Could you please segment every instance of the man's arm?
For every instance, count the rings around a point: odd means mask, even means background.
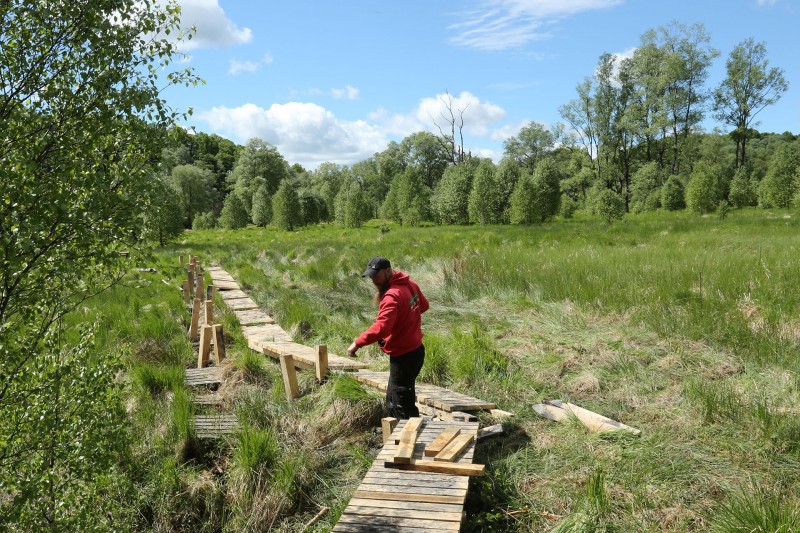
[[[356,338],[347,350],[351,356],[355,356],[356,351],[360,348],[376,342],[388,336],[392,330],[396,319],[397,314],[398,302],[396,296],[390,294],[386,294],[381,301],[377,318],[373,324]]]

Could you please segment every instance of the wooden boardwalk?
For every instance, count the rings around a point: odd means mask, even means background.
[[[284,354],[291,355],[295,366],[299,368],[315,368],[317,352],[314,348],[295,342],[288,333],[275,323],[271,317],[259,309],[257,304],[249,298],[246,292],[241,290],[235,280],[229,273],[218,267],[212,267],[207,269],[216,287],[220,288],[220,293],[225,303],[237,316],[249,346],[252,350],[277,359]],[[362,369],[368,367],[366,363],[328,353],[328,369],[338,371]]]
[[[468,476],[399,470],[385,466],[385,462],[392,460],[399,447],[395,443],[407,421],[400,421],[388,441],[378,455],[332,531],[337,532],[387,532],[458,531],[461,525],[463,507],[468,489]],[[417,462],[433,461],[434,457],[425,457],[423,452],[426,445],[445,429],[458,427],[462,434],[470,434],[477,437],[478,423],[436,422],[426,420],[418,437],[413,456]],[[472,463],[475,440],[457,459],[456,463]]]
[[[198,438],[209,439],[221,438],[237,431],[240,426],[238,420],[235,415],[229,414],[219,414],[215,415],[195,415],[194,419],[195,433]]]
[[[428,405],[447,412],[485,410],[493,409],[497,406],[492,403],[443,388],[432,385],[417,383],[415,387],[417,402],[424,405]],[[352,374],[357,380],[382,391],[386,391],[388,384],[389,372],[380,372],[361,370]]]
[[[208,367],[204,368],[190,368],[185,370],[185,377],[187,385],[190,387],[217,385],[221,383],[224,371],[219,367]]]

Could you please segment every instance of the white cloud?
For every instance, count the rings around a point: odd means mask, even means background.
[[[525,120],[521,122],[513,124],[507,124],[495,129],[491,132],[490,139],[497,141],[503,141],[511,137],[518,135],[519,131],[530,123],[530,121]]]
[[[562,18],[585,11],[612,7],[620,4],[623,0],[491,0],[461,14],[461,21],[448,27],[455,35],[449,40],[456,45],[485,50],[502,50],[521,47],[533,41],[548,38],[552,34],[545,27]]]
[[[349,85],[348,85],[343,89],[337,89],[335,88],[331,89],[331,93],[334,98],[338,99],[342,99],[353,100],[357,98],[359,94],[360,90]]]
[[[183,51],[200,48],[221,48],[250,42],[252,38],[252,31],[248,28],[240,28],[226,16],[217,0],[179,0],[181,8],[181,27],[187,29],[193,26],[197,29],[191,40],[185,40],[181,42],[180,46]]]
[[[195,114],[197,118],[208,123],[212,130],[233,136],[241,144],[251,137],[258,137],[276,146],[289,163],[299,163],[310,170],[327,161],[343,164],[350,164],[371,157],[374,153],[384,150],[388,142],[381,129],[362,121],[345,121],[338,119],[329,111],[315,103],[290,102],[285,104],[274,104],[266,109],[250,103],[235,108],[215,107],[208,111]]]
[[[489,125],[494,124],[505,118],[506,114],[505,110],[499,106],[488,102],[483,102],[471,93],[467,91],[463,91],[457,96],[445,93],[422,99],[414,114],[420,122],[428,124],[428,128],[446,127],[452,119],[451,111],[457,121],[463,118],[464,124],[464,131],[477,136],[483,136],[487,135]]]
[[[229,74],[234,75],[244,72],[253,73],[261,69],[261,67],[272,63],[273,59],[270,53],[266,52],[262,60],[258,61],[242,61],[235,59],[229,59]]]

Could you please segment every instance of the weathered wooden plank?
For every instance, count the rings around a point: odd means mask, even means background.
[[[344,527],[352,525],[360,525],[364,529],[356,529],[356,531],[363,532],[392,532],[397,531],[401,528],[411,527],[429,531],[458,531],[460,528],[460,522],[455,522],[397,517],[376,515],[375,514],[364,516],[357,515],[343,514],[333,531],[345,531],[339,528],[340,524]],[[351,528],[347,531],[353,531]]]
[[[400,492],[384,490],[370,490],[362,484],[359,489],[355,491],[353,498],[398,501],[439,503],[463,505],[466,494],[462,497],[446,495],[436,492],[438,489],[421,489],[410,492]],[[386,487],[379,486],[379,488],[386,489]],[[426,493],[421,492],[425,490]]]
[[[390,503],[386,500],[354,497],[350,501],[351,504],[356,506],[378,508],[382,509],[388,507],[399,510],[414,511],[427,511],[444,514],[454,520],[461,520],[461,505],[433,502],[420,502],[400,500],[395,500]]]
[[[241,290],[227,290],[229,291],[221,292],[220,294],[223,300],[235,299],[246,298],[250,296],[247,293]]]
[[[189,386],[210,385],[222,383],[223,369],[216,367],[206,367],[208,368],[196,369],[185,369],[185,377],[186,381]]]
[[[231,290],[241,290],[240,286],[236,282],[228,281],[224,281],[220,280],[220,281],[215,280],[214,284],[217,290],[222,291],[220,292]]]
[[[345,512],[349,515],[361,515],[387,517],[392,517],[410,519],[429,520],[439,522],[451,522],[460,523],[461,517],[461,513],[442,512],[434,510],[419,510],[398,508],[392,506],[401,502],[392,502],[392,505],[385,502],[378,502],[383,505],[379,507],[368,505],[348,505]],[[367,502],[372,503],[377,502],[372,500],[360,500],[362,503]]]

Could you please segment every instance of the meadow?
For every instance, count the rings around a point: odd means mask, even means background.
[[[507,435],[480,444],[475,461],[487,463],[487,475],[471,480],[464,531],[791,531],[800,528],[800,300],[797,289],[800,216],[796,211],[736,210],[722,218],[681,213],[645,213],[608,226],[585,216],[531,226],[402,227],[375,220],[356,230],[320,225],[289,232],[268,228],[194,231],[141,263],[156,267],[156,274],[136,272],[72,319],[100,321],[100,346],[122,352],[126,373],[124,395],[131,436],[129,487],[113,489],[138,494],[129,516],[134,527],[156,530],[297,530],[324,505],[332,509],[311,531],[329,531],[379,448],[380,395],[341,375],[318,387],[306,371],[300,374],[303,397],[291,405],[285,401],[277,365],[248,350],[232,314],[222,315],[230,343],[232,371],[222,390],[245,428],[231,441],[210,445],[192,437],[192,407],[181,379],[182,368],[193,363],[192,347],[185,338],[186,311],[177,288],[183,277],[177,255],[197,255],[205,266],[217,261],[299,342],[327,345],[337,355],[374,319],[373,286],[360,275],[369,257],[382,254],[417,281],[432,304],[423,321],[427,358],[420,380],[490,400],[516,415],[502,421]],[[640,429],[641,436],[591,433],[578,423],[557,423],[535,416],[530,405],[552,398],[567,400]],[[377,368],[387,369],[385,357],[374,346],[358,353]],[[485,413],[484,424],[497,422]]]

